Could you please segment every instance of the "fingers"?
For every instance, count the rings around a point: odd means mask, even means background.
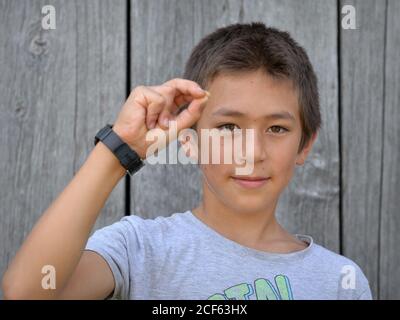
[[[158,116],[165,107],[167,103],[167,99],[161,94],[150,87],[142,86],[137,86],[134,91],[135,101],[141,105],[146,108],[146,126],[150,129],[154,128],[157,120]]]
[[[152,87],[153,88],[164,95],[167,100],[166,106],[162,111],[158,118],[158,124],[164,129],[168,129],[168,121],[175,120],[175,115],[174,115],[181,105],[192,101],[195,99],[203,98],[207,93],[195,82],[190,80],[177,78],[166,82],[160,86]]]
[[[164,107],[161,111],[161,112],[158,116],[157,122],[164,127],[168,127],[168,120],[172,119],[172,114],[176,112],[178,110],[178,106],[175,102],[175,94],[176,90],[173,88],[169,86],[163,85],[159,86],[155,86],[149,87],[156,91],[162,95],[163,95],[166,100]]]
[[[146,126],[150,129],[154,129],[157,123],[165,129],[168,127],[168,120],[175,120],[175,114],[181,104],[192,102],[188,109],[180,113],[180,121],[183,127],[190,123],[197,120],[200,115],[203,99],[203,98],[207,99],[207,94],[196,82],[184,79],[177,78],[168,81],[159,86],[140,86],[135,89],[135,101],[146,108]]]
[[[194,97],[189,95],[179,95],[177,96],[176,96],[173,103],[171,107],[166,107],[161,113],[159,117],[159,122],[160,126],[166,129],[169,125],[169,121],[175,120],[177,112],[179,109],[179,107],[194,100]]]
[[[176,97],[174,101],[177,106],[182,106],[184,104],[191,102],[194,98],[192,96],[188,95],[180,95]]]
[[[175,119],[177,123],[177,130],[179,133],[182,129],[189,128],[195,124],[199,119],[204,108],[208,100],[209,94],[210,93],[206,93],[206,95],[201,99],[194,99],[187,108],[180,113]]]
[[[189,80],[185,79],[175,78],[164,83],[163,85],[166,85],[171,87],[175,89],[176,90],[175,95],[176,96],[181,95],[185,95],[192,96],[195,98],[200,98],[204,96],[206,92],[202,89],[200,87],[196,82]]]

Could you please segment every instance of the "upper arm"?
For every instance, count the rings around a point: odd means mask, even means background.
[[[113,292],[115,285],[113,274],[108,264],[102,256],[94,251],[84,250],[82,255],[78,264],[66,285],[62,290],[58,297],[60,299],[105,299]]]

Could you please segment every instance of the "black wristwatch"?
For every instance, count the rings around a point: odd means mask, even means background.
[[[131,176],[144,166],[144,163],[138,154],[127,145],[112,129],[112,125],[108,124],[98,132],[95,137],[94,144],[97,145],[98,141],[102,141],[113,153]]]

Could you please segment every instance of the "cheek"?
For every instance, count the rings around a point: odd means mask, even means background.
[[[214,164],[219,166],[215,169],[211,166],[209,170],[215,171],[220,170],[226,171],[230,168],[221,168],[227,165],[233,164],[235,160],[234,147],[232,139],[229,135],[227,136],[223,135],[220,137],[209,137],[207,142],[207,138],[198,135],[198,145],[199,155],[201,163],[206,164]]]
[[[204,164],[200,166],[203,177],[202,177],[206,190],[212,194],[223,202],[228,205],[232,203],[232,196],[233,188],[227,187],[230,177],[230,170],[229,166],[225,165],[220,165]],[[205,192],[203,189],[203,193]]]
[[[270,153],[270,158],[272,166],[275,176],[280,177],[287,182],[290,180],[294,173],[297,151],[297,147],[296,141],[291,141],[287,140],[284,144],[280,144],[279,147],[277,145]]]
[[[216,184],[223,182],[225,182],[232,174],[233,169],[231,165],[221,164],[200,164],[200,169],[209,182],[213,182],[211,183]]]

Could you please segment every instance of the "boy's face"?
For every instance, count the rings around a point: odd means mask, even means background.
[[[217,76],[207,90],[212,94],[196,126],[200,146],[201,129],[219,128],[219,130],[248,129],[253,129],[254,135],[253,143],[254,149],[253,157],[254,167],[251,173],[240,178],[253,177],[269,178],[263,182],[248,182],[236,179],[235,168],[244,167],[233,160],[233,164],[199,164],[204,177],[204,192],[215,200],[235,210],[242,212],[259,212],[275,206],[280,194],[287,185],[293,175],[296,164],[302,165],[316,138],[316,134],[304,149],[298,153],[302,132],[297,93],[288,80],[278,80],[266,75],[261,71],[254,71],[245,73]],[[282,114],[289,117],[280,118],[268,116],[275,114]],[[223,155],[224,143],[217,146]],[[234,114],[229,114],[233,111],[242,113],[242,115]],[[212,146],[208,151],[212,154]],[[245,154],[246,147],[242,150]]]

